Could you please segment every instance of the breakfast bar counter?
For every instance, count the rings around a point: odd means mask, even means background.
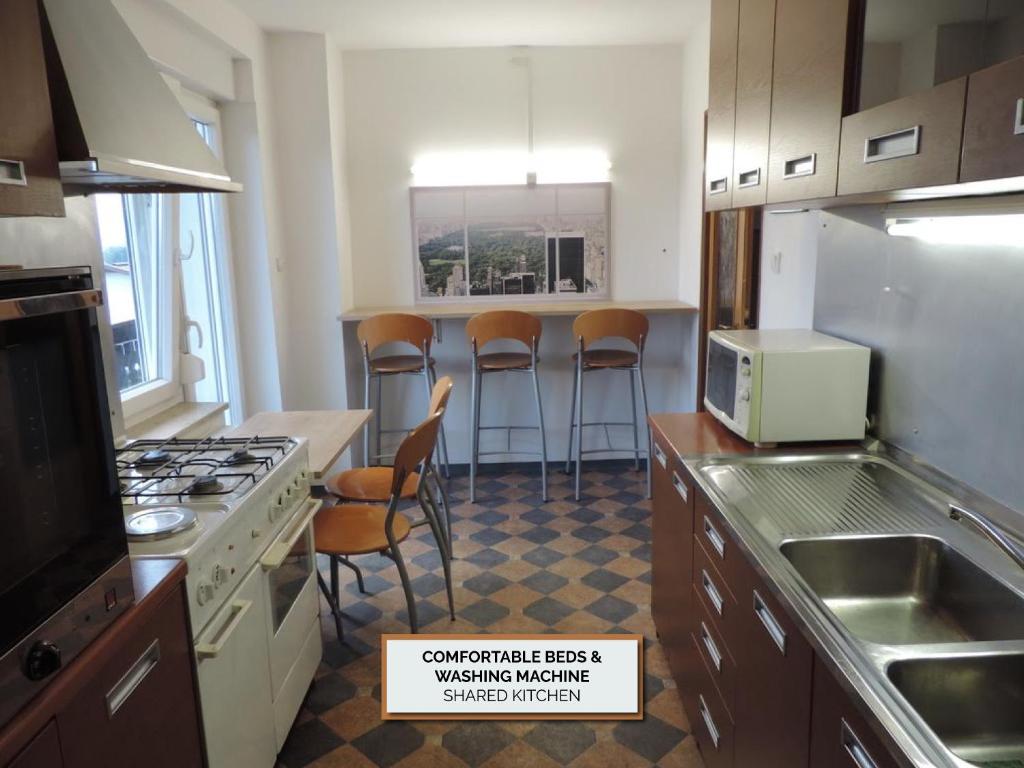
[[[484,302],[441,302],[412,305],[353,308],[342,313],[338,319],[344,322],[359,321],[375,315],[387,313],[403,313],[416,314],[432,320],[451,319],[464,319],[483,312],[494,310],[513,310],[527,312],[541,317],[574,316],[586,311],[601,309],[631,309],[647,314],[679,313],[684,314],[695,314],[699,311],[696,306],[677,300],[649,300],[627,301],[598,300],[538,301],[491,300]]]

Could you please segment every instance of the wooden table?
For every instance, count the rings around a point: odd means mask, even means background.
[[[372,410],[347,410],[343,411],[303,411],[261,412],[250,418],[238,427],[227,432],[225,437],[286,436],[308,438],[309,466],[314,483],[323,479],[344,452],[358,435],[372,414]]]

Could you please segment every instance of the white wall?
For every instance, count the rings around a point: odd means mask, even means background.
[[[679,238],[680,242],[679,297],[689,303],[699,306],[702,252],[705,113],[708,103],[708,82],[710,51],[710,22],[706,19],[693,28],[683,45],[681,117],[680,224]]]
[[[508,60],[527,54],[533,61],[535,96],[535,139],[537,149],[579,146],[606,150],[612,162],[612,295],[616,300],[676,298],[679,276],[679,237],[681,48],[677,46],[623,47],[607,48],[480,49],[348,52],[344,54],[344,94],[352,232],[353,301],[362,307],[413,303],[413,263],[409,217],[410,169],[416,157],[425,152],[466,149],[525,148],[527,131],[525,71]]]
[[[767,214],[763,218],[759,308],[759,328],[811,328],[813,324],[814,296],[819,230],[822,225],[819,211],[808,211],[803,213]]]

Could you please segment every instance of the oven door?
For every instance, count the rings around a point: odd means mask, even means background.
[[[309,498],[299,505],[290,522],[261,558],[261,564],[265,577],[265,592],[267,601],[271,679],[275,700],[281,691],[303,651],[311,626],[318,623],[319,609],[312,521],[320,506],[320,500]]]
[[[740,398],[741,383],[741,360],[746,359],[749,370],[751,352],[738,349],[712,332],[708,341],[706,382],[704,403],[706,408],[729,428],[741,436],[749,439],[749,408],[745,407],[750,400],[744,401]]]

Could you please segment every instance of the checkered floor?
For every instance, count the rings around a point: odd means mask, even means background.
[[[627,463],[608,463],[584,474],[584,496],[579,504],[573,500],[570,478],[555,470],[549,476],[551,502],[541,504],[539,474],[535,465],[486,467],[478,481],[477,504],[468,504],[468,477],[451,479],[455,560],[453,564],[457,621],[448,620],[443,578],[435,545],[428,528],[417,528],[401,548],[410,567],[423,632],[566,633],[630,632],[645,635],[645,717],[643,721],[604,722],[381,722],[379,634],[408,631],[404,598],[394,563],[377,555],[356,558],[364,573],[369,596],[359,594],[350,571],[342,567],[345,644],[338,643],[330,614],[323,602],[324,662],[280,756],[278,768],[327,767],[366,768],[553,766],[630,768],[636,766],[703,768],[656,635],[650,613],[650,504],[644,497],[644,475]]]

